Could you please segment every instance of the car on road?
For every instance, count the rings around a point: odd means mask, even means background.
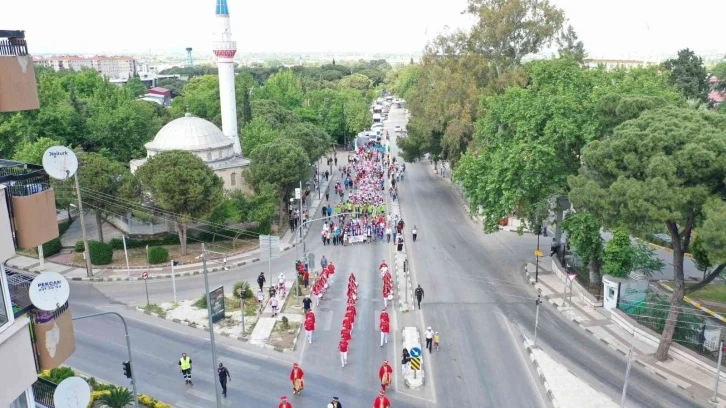
[[[376,122],[375,124],[374,122],[371,128],[373,130],[375,130],[377,128],[383,128],[383,124],[380,122]]]
[[[395,132],[400,132],[402,131],[402,127],[400,126],[395,126],[394,129]]]

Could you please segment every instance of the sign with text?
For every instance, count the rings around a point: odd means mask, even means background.
[[[280,255],[280,237],[271,235],[259,235],[260,259],[261,261],[265,261],[278,258]]]
[[[210,292],[210,301],[212,317],[212,323],[215,323],[225,318],[225,303],[223,286],[221,286],[211,291]]]
[[[60,274],[53,272],[45,272],[33,279],[28,290],[28,294],[32,304],[38,309],[46,311],[53,311],[65,304],[69,297],[70,289],[68,281]]]

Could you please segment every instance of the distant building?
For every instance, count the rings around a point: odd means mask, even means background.
[[[606,70],[623,69],[628,69],[658,65],[658,63],[650,61],[635,60],[615,59],[586,59],[582,62],[587,66],[591,68],[596,68],[600,66],[604,66]]]
[[[68,70],[79,71],[85,68],[97,70],[103,76],[109,78],[126,78],[137,75],[137,65],[136,61],[133,57],[125,56],[95,56],[91,57],[69,56],[56,56],[48,58],[37,58],[34,60],[35,64],[51,68],[58,72],[63,69]]]
[[[721,83],[720,79],[712,75],[709,79],[709,83],[711,90],[708,94],[708,100],[712,103],[714,107],[719,107],[726,99],[726,91],[722,91],[718,89],[718,88]]]
[[[171,91],[165,88],[158,87],[154,87],[149,89],[145,95],[140,99],[151,101],[158,103],[163,106],[170,106],[171,102]]]

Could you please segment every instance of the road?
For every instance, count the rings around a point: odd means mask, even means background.
[[[541,403],[519,350],[519,333],[532,337],[535,291],[525,280],[523,272],[524,263],[531,260],[537,238],[531,234],[522,236],[506,231],[486,235],[467,217],[449,183],[427,171],[428,163],[407,163],[406,179],[399,187],[403,217],[408,226],[417,225],[419,238],[417,243],[408,242],[414,277],[426,291],[421,311],[416,311],[423,326],[431,326],[442,334],[442,350],[432,356],[436,393],[440,406],[515,407],[537,406]],[[565,319],[547,304],[541,308],[537,342],[556,359],[597,389],[619,402],[626,363],[624,357],[605,346]],[[636,364],[631,372],[628,406],[649,407],[681,407],[698,406],[690,398],[654,376],[643,371]],[[405,124],[405,117],[400,109],[389,115],[389,126]]]

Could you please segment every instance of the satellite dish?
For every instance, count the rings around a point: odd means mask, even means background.
[[[56,388],[53,397],[53,401],[56,408],[86,408],[90,402],[91,398],[91,389],[87,382],[82,378],[73,376],[65,379]]]
[[[29,297],[33,305],[37,308],[44,311],[54,311],[68,300],[70,290],[68,281],[63,276],[58,273],[52,272],[45,272],[33,279],[28,290]]]
[[[49,176],[55,179],[64,180],[71,178],[75,174],[78,169],[78,160],[74,152],[68,148],[63,146],[54,146],[47,149],[43,155],[42,162],[44,169]]]

